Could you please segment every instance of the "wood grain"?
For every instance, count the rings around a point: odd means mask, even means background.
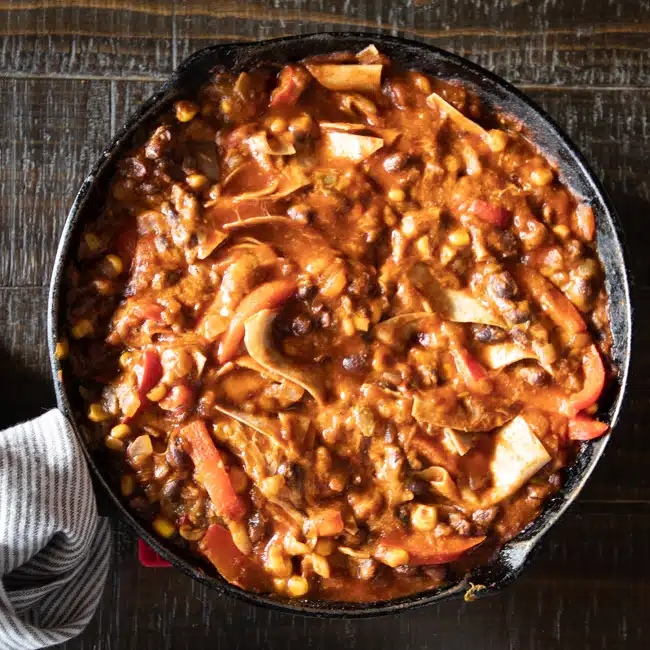
[[[164,78],[180,60],[198,48],[211,43],[230,40],[253,40],[320,31],[384,31],[417,39],[457,52],[519,84],[642,86],[650,81],[647,44],[650,33],[650,8],[647,2],[598,0],[550,2],[507,0],[396,2],[336,0],[325,4],[318,0],[251,2],[196,0],[148,3],[123,0],[57,0],[48,2],[0,3],[7,19],[0,23],[0,70],[2,75],[62,75],[92,78],[98,76]]]
[[[650,227],[650,173],[646,159],[650,146],[650,2],[646,0],[415,0],[391,2],[384,0],[161,1],[125,0],[0,0],[0,327],[0,428],[53,406],[45,337],[47,286],[58,236],[78,185],[116,129],[187,54],[213,42],[270,38],[288,34],[338,30],[383,31],[417,38],[462,54],[519,84],[566,129],[603,180],[622,218],[629,246],[637,324],[627,406],[606,453],[580,498],[545,539],[531,566],[513,586],[496,597],[470,604],[452,603],[373,621],[326,621],[294,617],[249,606],[206,590],[175,570],[147,570],[138,565],[134,536],[117,521],[111,575],[98,613],[82,636],[61,647],[67,650],[286,649],[355,647],[461,650],[469,647],[485,650],[621,649],[646,647],[650,626],[646,610],[650,595],[650,441],[646,430],[650,415],[650,256]]]

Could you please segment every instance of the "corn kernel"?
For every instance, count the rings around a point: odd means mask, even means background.
[[[367,317],[363,316],[356,316],[353,318],[356,329],[360,331],[367,332],[369,328],[370,321]]]
[[[443,245],[440,250],[440,260],[441,264],[445,266],[452,261],[456,254],[456,249],[446,245]]]
[[[147,397],[150,401],[154,402],[158,402],[163,399],[166,395],[168,390],[166,385],[163,382],[159,383],[147,393]]]
[[[284,477],[280,475],[274,475],[276,476],[269,477],[263,480],[260,485],[260,488],[265,497],[269,498],[273,498],[277,496],[284,486],[285,482]]]
[[[55,350],[55,355],[58,361],[67,358],[69,351],[69,344],[67,340],[63,339],[61,341],[57,342]]]
[[[553,171],[546,167],[542,167],[532,171],[530,177],[531,182],[535,185],[539,187],[547,185],[551,183],[553,179]]]
[[[443,161],[443,164],[446,170],[450,173],[456,173],[460,170],[461,166],[461,162],[457,156],[451,154],[446,156]]]
[[[237,494],[241,494],[247,489],[248,485],[248,478],[245,472],[240,468],[236,466],[232,466],[229,471],[230,481],[234,490]]]
[[[389,206],[385,206],[384,211],[383,217],[385,224],[389,227],[395,226],[397,222],[397,218],[393,210]]]
[[[316,574],[326,579],[330,578],[330,565],[327,559],[323,556],[317,553],[313,553],[308,556],[311,563],[313,569]]]
[[[284,548],[287,553],[291,556],[304,555],[308,554],[310,550],[308,546],[291,535],[287,535],[284,540]]]
[[[190,174],[186,179],[186,183],[194,190],[200,190],[208,184],[209,180],[205,175],[196,173],[194,174]]]
[[[94,327],[91,321],[87,319],[82,319],[72,327],[72,334],[75,339],[80,339],[90,335],[94,332]]]
[[[345,318],[342,322],[342,328],[344,332],[347,336],[352,336],[355,334],[356,330],[353,320],[349,318]]]
[[[389,190],[388,195],[389,200],[396,202],[403,202],[406,197],[405,192],[401,189],[397,188],[393,188]]]
[[[462,247],[470,245],[470,237],[468,232],[464,229],[457,229],[452,231],[448,235],[448,239],[451,244],[456,247]]]
[[[123,272],[124,268],[123,263],[120,257],[114,254],[110,254],[105,257],[106,263],[111,272],[115,276],[119,276]]]
[[[127,497],[132,495],[135,489],[135,480],[133,474],[126,474],[121,477],[120,482],[121,492],[123,496]]]
[[[175,106],[175,111],[177,120],[181,122],[189,122],[195,117],[199,110],[199,108],[197,105],[190,101],[183,100],[176,103]]]
[[[100,249],[102,245],[101,241],[97,235],[90,233],[86,233],[84,237],[86,245],[90,251],[96,251]]]
[[[401,224],[401,230],[404,236],[409,237],[413,237],[416,233],[417,227],[415,218],[412,214],[408,214],[403,217]]]
[[[508,142],[508,137],[506,133],[498,129],[493,129],[488,132],[489,138],[488,143],[490,148],[492,152],[499,153],[505,150]]]
[[[153,520],[152,525],[155,531],[161,536],[165,538],[169,538],[173,536],[176,532],[176,528],[173,523],[163,516],[159,515]]]
[[[96,422],[102,422],[110,419],[111,415],[105,411],[100,403],[94,403],[90,405],[88,412],[88,417],[91,421]]]
[[[131,434],[131,426],[122,423],[115,426],[111,429],[110,434],[113,437],[121,440],[127,437]]]
[[[276,546],[271,546],[267,553],[265,564],[265,568],[272,576],[279,578],[286,578],[291,575],[292,567],[291,561],[286,557],[281,549]]]
[[[278,134],[286,131],[288,125],[285,119],[281,118],[275,118],[270,122],[269,129],[273,134]]]
[[[273,587],[275,592],[278,593],[282,593],[286,590],[287,582],[286,578],[273,578]]]
[[[416,249],[422,258],[426,260],[431,258],[432,254],[432,248],[430,240],[428,235],[424,235],[417,239],[415,243]]]
[[[114,291],[114,287],[112,282],[104,278],[98,278],[93,281],[93,285],[99,295],[106,296],[113,295]]]
[[[204,536],[205,532],[204,530],[200,528],[196,529],[186,523],[179,528],[179,533],[182,538],[191,541],[199,541]]]
[[[431,531],[437,526],[437,509],[433,506],[419,504],[412,509],[411,516],[411,524],[414,529],[420,531]]]
[[[324,538],[319,538],[314,548],[315,553],[321,556],[327,556],[331,555],[334,551],[334,541],[330,539]]]
[[[249,536],[247,525],[239,521],[231,521],[229,524],[229,528],[233,542],[240,552],[246,555],[252,554],[253,547]]]
[[[562,239],[566,239],[571,233],[569,227],[564,224],[559,224],[553,228],[553,232]]]
[[[232,102],[229,98],[225,98],[221,101],[220,106],[220,108],[223,113],[228,114],[232,111],[233,105],[232,107]]]
[[[300,576],[292,576],[288,581],[286,586],[287,594],[291,597],[298,598],[304,596],[309,590],[309,585],[307,581],[304,577]]]
[[[392,568],[408,564],[409,560],[409,555],[407,551],[403,549],[384,546],[385,545],[378,545],[375,554],[376,559]]]
[[[107,436],[103,439],[107,448],[113,451],[119,452],[123,452],[125,448],[124,444],[122,441],[112,437],[113,436]]]

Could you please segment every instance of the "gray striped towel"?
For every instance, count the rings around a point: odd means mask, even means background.
[[[110,556],[111,539],[108,521],[98,517],[93,489],[82,450],[69,424],[60,412],[53,410],[37,419],[0,432],[0,649],[5,650],[20,650],[41,648],[63,642],[80,633],[92,617],[100,598],[106,578]]]

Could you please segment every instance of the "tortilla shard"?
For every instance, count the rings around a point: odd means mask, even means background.
[[[381,84],[382,64],[375,64],[365,65],[361,64],[306,64],[307,68],[314,78],[324,87],[336,91],[349,91],[370,92],[379,91]]]
[[[512,495],[544,466],[550,461],[551,457],[542,444],[532,431],[524,416],[520,415],[499,430],[495,437],[494,455],[490,465],[493,482],[493,486],[483,500],[483,506],[493,505]]]
[[[457,127],[467,132],[478,136],[482,139],[487,139],[489,136],[486,130],[459,111],[436,93],[434,91],[426,100],[428,105],[437,108],[441,114],[447,117],[456,124]]]
[[[384,140],[380,138],[336,131],[326,131],[324,135],[324,150],[328,158],[333,159],[340,158],[349,160],[352,162],[357,163],[362,161],[369,157],[384,146]]]
[[[289,361],[278,352],[273,345],[272,336],[272,325],[279,311],[266,309],[261,311],[247,320],[245,326],[245,345],[251,357],[263,367],[303,388],[312,395],[320,406],[325,402],[325,388],[321,378]]]
[[[500,369],[517,362],[526,359],[537,359],[536,355],[529,351],[512,342],[487,345],[479,351],[480,360],[489,368],[495,370]]]
[[[432,308],[448,320],[455,322],[485,324],[500,327],[504,326],[503,320],[484,305],[468,291],[443,288],[427,267],[417,263],[408,272],[408,276],[412,283],[425,297],[429,302]]]

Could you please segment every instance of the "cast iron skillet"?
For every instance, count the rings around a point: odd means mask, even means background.
[[[125,507],[117,484],[85,426],[73,379],[65,375],[59,380],[61,367],[54,354],[57,339],[65,330],[65,304],[64,273],[69,261],[74,259],[79,233],[84,222],[97,214],[116,162],[130,146],[136,132],[147,126],[178,97],[192,95],[207,79],[215,65],[234,71],[244,71],[260,61],[287,63],[312,55],[344,50],[357,51],[372,43],[401,66],[459,82],[476,92],[488,106],[512,116],[526,126],[529,137],[549,159],[555,162],[564,182],[593,208],[596,216],[599,255],[605,268],[613,339],[613,355],[618,374],[609,389],[599,416],[613,427],[618,419],[628,373],[631,339],[631,308],[627,275],[621,243],[622,232],[615,212],[599,183],[576,148],[547,115],[511,85],[469,61],[434,47],[390,36],[349,33],[328,33],[291,37],[255,43],[217,45],[200,50],[185,60],[162,88],[131,117],[99,159],[79,190],[64,227],[55,263],[48,304],[48,343],[58,405],[72,423],[96,478],[134,530],[162,556],[191,577],[219,592],[234,595],[248,602],[292,613],[329,617],[360,617],[391,613],[461,596],[467,592],[471,583],[486,587],[471,594],[480,597],[497,592],[520,574],[533,548],[578,495],[607,445],[608,436],[583,445],[575,463],[566,473],[565,485],[546,506],[540,516],[497,554],[489,564],[476,568],[465,580],[448,586],[392,600],[368,603],[316,602],[295,602],[249,593],[228,583],[195,556],[181,551],[153,534],[149,526],[138,519]]]

